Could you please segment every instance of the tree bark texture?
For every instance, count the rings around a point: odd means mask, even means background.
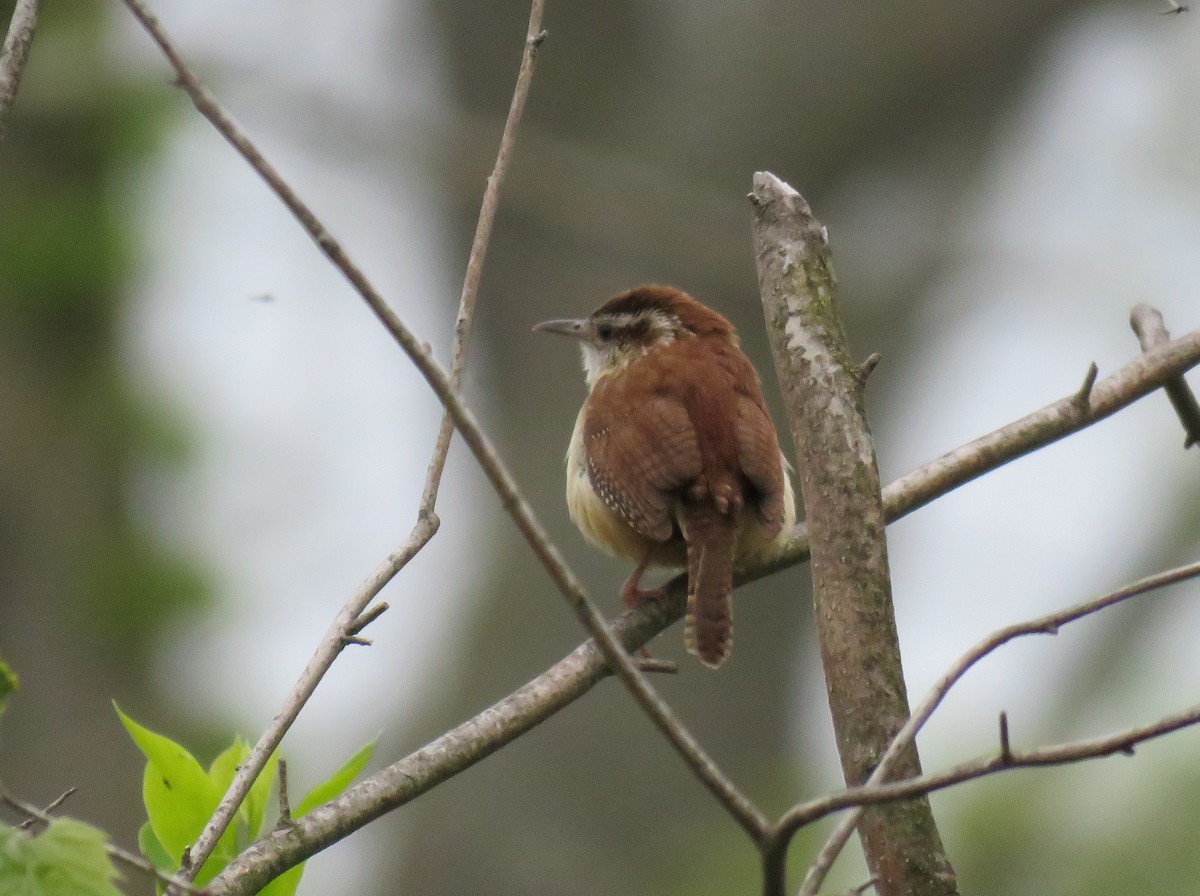
[[[757,173],[750,198],[756,212],[753,231],[761,294],[776,366],[795,445],[810,542],[816,623],[834,728],[846,785],[864,782],[909,713],[891,595],[880,484],[872,441],[864,414],[862,379],[849,353],[834,299],[835,283],[826,231],[797,192],[769,173]],[[939,896],[956,893],[956,880],[926,797],[866,811],[858,831],[880,896]],[[922,773],[915,747],[899,762],[895,779]]]

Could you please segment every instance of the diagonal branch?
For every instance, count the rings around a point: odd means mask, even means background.
[[[340,270],[421,373],[448,412],[517,527],[610,666],[635,699],[700,780],[742,826],[756,836],[769,825],[765,817],[716,766],[697,741],[677,719],[627,653],[589,597],[525,499],[510,472],[468,408],[461,401],[447,374],[387,303],[311,209],[307,206],[192,72],[157,19],[141,0],[122,0],[172,64],[179,84],[200,112],[268,184],[335,267]]]
[[[17,0],[6,36],[0,51],[0,141],[4,138],[6,122],[17,93],[36,29],[39,4],[38,0]]]
[[[210,885],[214,896],[247,896],[280,870],[331,845],[384,812],[405,803],[500,748],[587,692],[603,673],[604,661],[595,643],[588,642],[527,685],[412,755],[366,778],[339,799],[336,813],[329,803],[284,839],[273,836],[254,845]],[[1055,412],[1061,401],[1022,419],[1040,421],[1039,425],[1009,425],[974,442],[986,456],[977,459],[966,445],[898,480],[884,492],[894,497],[884,505],[889,519],[926,503],[993,468],[1031,451],[1030,439],[1044,445],[1086,426]],[[1200,363],[1200,335],[1199,331],[1153,351],[1122,368],[1096,385],[1092,398],[1105,417],[1157,388],[1164,380]],[[668,584],[668,598],[645,603],[617,619],[613,627],[628,650],[636,650],[683,616],[686,586],[682,576]],[[786,566],[807,560],[807,534],[800,525]],[[783,567],[777,563],[748,572],[742,582],[760,578]]]
[[[933,686],[901,730],[896,735],[864,786],[868,787],[883,783],[892,775],[898,757],[941,704],[949,691],[972,667],[1001,646],[1019,637],[1035,634],[1057,634],[1061,627],[1134,597],[1175,584],[1200,577],[1200,563],[1193,563],[1149,576],[1111,592],[1057,612],[1005,627],[987,636],[962,655]],[[799,892],[801,896],[815,896],[834,862],[852,834],[862,811],[861,806],[841,819],[810,866]],[[800,827],[814,820],[802,807],[797,807],[780,818],[775,835],[782,839],[776,848],[786,850],[790,839]],[[1007,724],[1001,724],[1001,759],[1012,756],[1007,742]]]
[[[271,879],[384,814],[403,805],[488,756],[576,700],[612,672],[605,657],[594,641],[588,641],[536,678],[487,709],[409,755],[352,786],[342,796],[296,819],[292,829],[274,832],[252,845],[209,884],[209,896],[250,896]],[[674,602],[647,601],[634,613],[627,613],[615,622],[614,630],[628,650],[636,650],[669,624],[674,603],[682,604],[683,594],[676,594]]]
[[[181,875],[191,879],[207,860],[248,794],[253,784],[328,670],[352,637],[363,627],[362,615],[367,606],[387,583],[424,547],[438,530],[437,516],[421,516],[405,544],[392,553],[362,585],[340,610],[280,709],[272,719],[247,757],[240,765],[228,788],[195,844],[188,850],[180,870]]]
[[[210,855],[265,765],[342,649],[369,621],[361,616],[378,593],[431,539],[441,524],[434,510],[448,451],[453,421],[448,413],[444,416],[428,470],[417,522],[403,545],[394,551],[343,606],[280,711],[265,730],[238,772],[197,842],[189,852],[184,872],[200,868]],[[488,181],[465,275],[454,344],[451,383],[456,390],[460,386],[471,320],[502,184],[532,81],[536,51],[545,33],[540,29],[544,0],[534,0],[518,77],[493,172]]]

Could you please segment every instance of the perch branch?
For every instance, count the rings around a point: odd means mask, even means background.
[[[885,536],[885,516],[876,460],[863,405],[863,377],[851,359],[835,301],[835,283],[826,231],[796,191],[770,173],[758,172],[753,179],[754,243],[767,328],[792,432],[810,542],[815,619],[831,714],[845,782],[852,787],[863,784],[910,715],[893,608]],[[857,824],[870,872],[880,896],[939,896],[956,892],[955,876],[926,798],[865,811]],[[768,837],[761,849],[765,878],[781,896],[785,855]],[[902,745],[895,770],[902,777],[918,777],[922,771],[914,742]]]
[[[494,752],[583,695],[606,674],[605,662],[595,644],[589,640],[560,662],[518,690],[410,756],[366,778],[337,800],[300,819],[295,830],[256,843],[210,884],[212,896],[248,896],[281,871],[333,844],[377,817],[404,804]],[[1200,362],[1200,333],[1195,333],[1122,368],[1098,385],[1110,414],[1153,390],[1162,380]],[[686,588],[682,577],[668,583],[668,598],[647,602],[618,618],[614,627],[628,651],[636,650],[683,616]],[[908,506],[922,506],[937,495],[926,495],[930,482],[947,492],[985,472],[969,452],[959,449],[895,482],[893,494],[911,487],[918,497],[906,496]],[[1027,440],[1053,441],[1043,426],[1006,427],[976,442],[996,467],[1028,452]],[[1066,436],[1077,429],[1061,416],[1054,416],[1054,404],[1030,417],[1045,414],[1060,427],[1056,437]],[[790,566],[805,559],[803,526]],[[760,578],[779,566],[749,571],[744,581]],[[839,803],[825,813],[846,807]],[[789,816],[806,809],[798,807]]]
[[[0,51],[0,142],[4,138],[7,119],[16,97],[37,25],[39,0],[17,0],[6,36]]]
[[[407,803],[451,777],[481,761],[588,692],[612,670],[596,642],[589,640],[542,674],[487,709],[409,755],[351,786],[343,795],[295,820],[292,829],[272,833],[251,846],[209,884],[210,896],[249,896],[278,874],[354,832],[376,818]],[[678,616],[675,608],[683,606],[684,594],[676,589],[669,601],[651,600],[616,620],[613,628],[627,650],[637,650]]]
[[[529,506],[512,476],[469,409],[461,402],[445,371],[394,312],[312,210],[300,198],[192,72],[157,19],[140,0],[123,0],[175,69],[178,83],[201,113],[268,184],[335,267],[343,274],[422,374],[451,417],[521,534],[626,688],[701,781],[744,828],[756,836],[768,826],[764,815],[722,774],[697,741],[675,717],[626,652]],[[201,867],[203,859],[193,858],[191,868]]]

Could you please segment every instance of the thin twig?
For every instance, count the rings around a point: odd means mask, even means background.
[[[897,733],[864,786],[877,785],[887,780],[906,744],[910,743],[942,702],[949,691],[973,666],[999,647],[1019,637],[1035,634],[1056,634],[1061,627],[1131,598],[1178,583],[1200,577],[1200,562],[1154,574],[1110,592],[1059,611],[1005,627],[990,634],[964,653],[938,680],[928,692],[909,720]],[[833,863],[853,833],[860,810],[855,810],[839,822],[808,869],[799,894],[816,894]],[[786,849],[787,840],[803,825],[813,821],[805,807],[812,804],[802,804],[785,814],[777,825],[776,835],[785,839],[781,848]],[[1000,755],[1002,760],[1011,754],[1006,741],[1007,719],[1002,714]]]
[[[390,608],[389,603],[381,602],[366,610],[358,616],[347,630],[349,635],[358,635],[368,625],[376,620],[386,611]]]
[[[627,689],[701,781],[744,828],[756,837],[768,828],[767,819],[721,771],[671,711],[629,657],[532,510],[512,476],[469,409],[462,403],[444,370],[390,307],[320,220],[234,122],[185,63],[165,30],[141,0],[122,0],[165,54],[176,73],[178,82],[200,112],[267,183],[328,258],[339,269],[416,366],[448,412],[518,528],[557,587]],[[239,784],[240,772],[192,854],[190,869],[200,868],[250,787],[247,782],[234,799],[234,786]],[[270,753],[257,758],[258,768],[247,781],[260,770]]]
[[[49,816],[77,791],[77,787],[70,787],[55,799],[42,810],[45,816]],[[28,827],[39,820],[31,816],[17,826],[23,829]]]
[[[39,0],[17,0],[6,36],[0,51],[0,142],[4,137],[7,119],[17,93],[36,29]]]
[[[275,829],[277,830],[289,828],[295,824],[292,818],[288,784],[287,761],[281,757],[278,762],[277,768],[279,817]]]
[[[200,896],[205,896],[206,891],[196,887],[182,878],[164,873],[148,860],[114,845],[106,840],[104,844],[104,851],[110,859],[135,869],[152,877],[177,891]],[[58,805],[76,789],[72,788],[45,810],[41,810],[32,805],[19,800],[0,790],[0,801],[25,816],[27,820],[49,825],[57,819],[49,814],[50,809]]]
[[[515,86],[492,172],[487,180],[462,286],[450,370],[450,383],[456,391],[461,388],[471,326],[480,283],[499,201],[501,187],[505,179],[532,81],[538,50],[546,35],[541,25],[545,0],[532,0],[524,48]],[[447,412],[442,419],[420,506],[422,513],[434,511],[454,426],[453,418]]]
[[[864,359],[859,365],[857,369],[857,375],[860,382],[865,383],[884,357],[878,352],[873,352]]]
[[[1086,416],[1090,409],[1090,402],[1091,394],[1099,373],[1099,369],[1096,363],[1092,362],[1086,371],[1084,380],[1074,397],[1077,406],[1080,413]]]
[[[323,677],[346,644],[347,632],[359,625],[361,613],[384,586],[433,536],[438,528],[435,516],[419,519],[407,543],[394,551],[360,587],[339,612],[276,716],[271,721],[246,759],[241,763],[233,780],[201,835],[190,851],[180,873],[193,875],[209,857],[257,778]]]
[[[1166,382],[1163,387],[1185,431],[1184,449],[1200,443],[1200,404],[1184,377],[1181,375]],[[1130,320],[1131,327],[1137,336],[1142,350],[1148,351],[1171,340],[1160,311],[1143,302],[1132,309]]]
[[[1002,710],[999,714],[998,720],[999,732],[999,756],[1006,762],[1011,761],[1012,754],[1010,736],[1007,712]]]
[[[274,876],[485,758],[584,695],[609,669],[594,642],[589,641],[525,686],[411,755],[361,781],[340,798],[307,814],[285,840],[270,838],[252,846],[210,885],[217,896],[248,896]],[[885,509],[891,521],[997,467],[1081,428],[1067,412],[1059,410],[1059,402],[951,452],[892,483],[885,491]],[[1200,363],[1200,330],[1156,350],[1123,367],[1097,385],[1095,392],[1107,416],[1157,388],[1165,379]],[[621,616],[614,624],[628,650],[637,650],[683,616],[686,582],[679,576],[667,584],[667,599],[648,601]],[[739,582],[750,581],[807,559],[806,535],[801,524],[787,558],[746,572]]]
[[[929,794],[970,780],[1013,769],[1063,765],[1118,754],[1133,756],[1137,745],[1200,723],[1200,704],[1147,725],[1127,729],[1100,737],[1047,746],[1024,752],[1013,752],[1007,760],[998,752],[994,755],[962,763],[940,771],[905,780],[880,784],[866,784],[808,802],[797,808],[804,825],[844,809],[892,802]]]
[[[589,640],[544,672],[493,705],[412,753],[352,785],[343,795],[295,820],[294,830],[262,839],[248,848],[209,884],[213,896],[247,896],[258,891],[273,877],[383,815],[407,803],[482,760],[574,702],[613,671],[594,641]],[[681,606],[685,595],[678,593],[669,601],[650,600],[615,621],[615,630],[628,651],[636,651],[667,625],[676,600]]]

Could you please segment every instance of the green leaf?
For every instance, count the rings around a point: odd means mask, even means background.
[[[256,840],[261,833],[268,799],[271,787],[276,777],[279,758],[278,751],[274,751],[269,758],[263,770],[253,784],[242,807],[246,823],[247,835],[251,841]]]
[[[18,689],[19,683],[19,679],[17,675],[6,662],[0,659],[0,715],[4,712],[6,706],[7,698]]]
[[[305,863],[301,863],[285,872],[271,882],[259,892],[258,896],[293,896],[297,888],[303,873]]]
[[[230,746],[215,758],[209,768],[208,775],[214,786],[222,795],[226,792],[236,773],[238,765],[245,760],[249,753],[249,747],[239,735]]]
[[[154,833],[148,820],[139,828],[138,839],[139,850],[156,868],[169,873],[176,870],[176,865],[172,862],[171,858]]]
[[[365,766],[372,756],[377,740],[375,740],[363,747],[328,779],[310,792],[293,812],[294,817],[299,818],[312,809],[340,795]]]
[[[8,896],[122,896],[112,882],[119,877],[105,850],[106,838],[102,831],[74,819],[58,818],[53,820],[41,834],[32,836],[16,828],[0,825],[0,892]]]
[[[116,707],[119,717],[130,735],[147,760],[143,783],[143,798],[153,832],[177,868],[184,849],[198,837],[208,819],[213,813],[221,795],[207,774],[190,752],[170,739],[138,724]]]

